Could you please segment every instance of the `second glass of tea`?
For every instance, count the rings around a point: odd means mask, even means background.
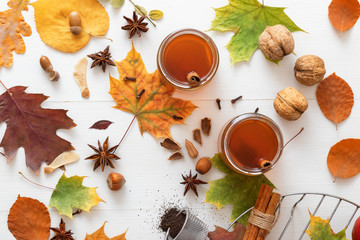
[[[168,35],[160,45],[157,56],[157,63],[159,71],[162,76],[165,83],[182,90],[195,90],[209,83],[216,73],[219,63],[219,56],[217,47],[211,38],[206,34],[195,29],[182,29]]]
[[[279,127],[274,121],[264,115],[256,113],[247,113],[238,116],[228,122],[223,128],[219,136],[218,143],[218,149],[222,160],[229,168],[236,172],[248,175],[258,175],[270,170],[276,165],[281,155],[283,147],[283,137]]]

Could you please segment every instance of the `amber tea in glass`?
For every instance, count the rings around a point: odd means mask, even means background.
[[[208,83],[214,76],[217,70],[219,62],[218,50],[215,44],[209,36],[202,32],[194,29],[183,29],[170,34],[164,39],[159,48],[157,59],[158,68],[165,82],[179,89],[186,90],[191,90],[196,89]],[[199,82],[195,84],[189,83],[188,76],[192,73],[196,73],[199,78]]]
[[[269,118],[261,114],[255,113],[247,113],[234,118],[225,125],[219,137],[219,149],[220,155],[225,164],[235,171],[241,173],[252,175],[261,174],[273,168],[280,157],[283,145],[283,140],[281,132],[278,126]]]

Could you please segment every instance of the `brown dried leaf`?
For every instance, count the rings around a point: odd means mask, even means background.
[[[177,151],[181,150],[181,148],[180,144],[176,142],[172,139],[171,138],[166,138],[162,143],[161,141],[160,145],[165,148],[170,150]]]
[[[91,126],[90,129],[104,130],[108,128],[113,122],[106,120],[102,120],[98,121]]]
[[[193,137],[194,141],[198,142],[201,146],[202,144],[202,139],[200,129],[196,129],[194,130],[193,131]]]
[[[185,158],[184,157],[182,153],[180,152],[176,152],[174,153],[170,156],[168,160],[177,160]]]
[[[186,139],[185,141],[185,145],[188,153],[191,158],[196,158],[198,156],[198,152],[196,148],[195,147],[192,142],[191,142]]]
[[[360,172],[360,139],[344,139],[334,145],[330,150],[328,154],[327,160],[327,164],[331,174],[335,177],[334,182],[337,177],[344,178],[348,178],[352,177],[356,175]]]
[[[26,165],[32,169],[35,173],[39,172],[41,164],[44,162],[51,164],[57,156],[64,152],[69,151],[74,149],[70,142],[63,139],[56,135],[57,129],[69,129],[76,126],[72,119],[67,116],[67,111],[60,109],[45,109],[40,106],[48,97],[42,94],[31,94],[25,93],[26,87],[20,86],[16,86],[9,89],[0,96],[0,123],[4,122],[8,125],[0,146],[4,148],[4,154],[8,161],[15,157],[18,148],[23,147],[25,151]]]
[[[332,0],[332,1],[328,8],[328,16],[332,24],[336,29],[340,31],[340,34],[345,31],[346,31],[352,27],[357,21],[360,15],[360,5],[358,1],[359,0]]]
[[[235,224],[234,230],[233,232],[229,232],[221,227],[215,226],[215,230],[213,232],[209,232],[207,236],[211,239],[209,240],[242,240],[244,235],[245,235],[246,228],[241,224],[237,222]]]
[[[50,233],[50,216],[47,207],[42,203],[35,199],[24,197],[20,197],[20,194],[17,199],[11,208],[8,217],[8,227],[10,231],[17,240],[28,240],[32,239],[41,240],[48,240]]]
[[[201,120],[201,128],[204,135],[208,136],[210,135],[211,127],[211,119],[207,118],[205,118]]]
[[[321,110],[326,117],[337,125],[339,123],[347,119],[351,112],[354,102],[354,97],[353,92],[350,86],[343,80],[334,73],[322,81],[318,86],[316,93],[317,100]]]

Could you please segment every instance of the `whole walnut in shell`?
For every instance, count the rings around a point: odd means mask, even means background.
[[[291,32],[283,25],[277,25],[273,26],[267,26],[259,38],[259,45],[261,50],[267,58],[274,61],[278,61],[282,59],[286,55],[288,55],[293,52],[295,46],[294,39]]]
[[[283,91],[278,92],[273,104],[276,111],[280,116],[286,119],[291,121],[296,120],[301,117],[302,113],[304,113],[308,107],[308,103],[304,95],[301,93],[296,89],[291,87],[288,87],[282,90]]]
[[[295,77],[297,81],[307,86],[311,86],[316,84],[323,80],[324,76],[326,72],[324,61],[319,57],[314,55],[305,55],[299,58],[298,58],[295,65],[294,70]]]

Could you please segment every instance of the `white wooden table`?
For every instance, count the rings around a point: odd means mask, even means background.
[[[27,93],[43,93],[51,97],[41,106],[48,108],[61,108],[69,110],[68,114],[78,126],[71,130],[62,130],[57,133],[71,142],[81,157],[77,163],[67,166],[66,175],[88,176],[83,183],[87,186],[98,186],[98,193],[107,203],[100,203],[88,213],[82,213],[72,220],[64,216],[67,227],[73,229],[75,239],[84,239],[86,233],[93,233],[107,220],[106,233],[110,237],[120,234],[128,228],[127,239],[163,240],[163,235],[157,228],[162,210],[173,203],[188,207],[209,225],[228,226],[232,207],[228,206],[220,210],[204,202],[208,185],[200,186],[198,199],[192,192],[183,198],[183,185],[179,184],[182,175],[195,167],[195,161],[186,156],[184,160],[168,161],[169,152],[163,148],[146,132],[142,138],[136,123],[132,126],[128,135],[117,152],[121,159],[115,163],[116,169],[126,177],[127,182],[120,192],[110,192],[106,183],[106,177],[113,169],[108,168],[102,173],[99,168],[93,173],[93,162],[83,160],[93,152],[86,144],[96,145],[98,138],[102,143],[108,135],[111,145],[115,145],[120,139],[132,118],[130,114],[112,108],[115,104],[109,93],[109,71],[112,76],[118,77],[116,69],[109,67],[105,74],[98,68],[88,69],[88,83],[90,91],[90,99],[83,99],[72,76],[74,66],[78,60],[88,54],[103,50],[109,43],[113,57],[118,61],[122,60],[130,49],[132,42],[141,54],[148,71],[153,72],[156,68],[156,53],[161,40],[172,31],[187,27],[208,30],[215,15],[212,8],[227,5],[227,0],[183,0],[179,1],[157,0],[149,1],[139,0],[135,2],[149,9],[161,9],[165,15],[156,28],[149,25],[150,30],[140,38],[128,39],[128,32],[120,30],[124,22],[123,15],[131,16],[133,7],[128,1],[121,10],[112,9],[108,2],[104,4],[110,16],[110,27],[107,36],[113,39],[113,43],[100,39],[92,38],[87,46],[74,54],[66,54],[53,49],[41,41],[35,27],[33,7],[29,6],[29,12],[22,12],[27,22],[32,26],[33,35],[25,38],[27,51],[22,55],[14,54],[14,65],[0,70],[0,79],[9,87],[18,85],[29,86]],[[277,65],[265,60],[261,52],[257,50],[249,63],[239,63],[232,66],[226,46],[233,33],[208,32],[218,46],[221,60],[217,75],[209,85],[193,94],[176,92],[174,96],[193,101],[198,107],[186,121],[186,125],[178,125],[171,128],[173,137],[182,143],[185,138],[192,139],[192,129],[199,127],[200,119],[209,117],[214,121],[211,136],[203,138],[203,147],[199,148],[200,156],[213,156],[217,151],[217,136],[224,123],[234,116],[260,108],[260,112],[274,119],[279,125],[286,141],[303,126],[305,131],[287,147],[278,165],[266,175],[277,187],[281,193],[312,191],[332,193],[360,203],[359,176],[348,179],[338,179],[336,183],[332,183],[333,178],[327,169],[326,160],[330,147],[343,138],[360,138],[360,112],[359,105],[360,87],[359,74],[360,32],[358,23],[340,38],[327,18],[329,1],[314,1],[310,0],[296,1],[266,0],[265,5],[289,7],[286,12],[306,33],[300,32],[294,33],[296,55],[290,55]],[[334,125],[323,116],[315,99],[316,87],[307,87],[300,84],[293,78],[293,69],[297,56],[314,54],[324,58],[328,75],[335,72],[349,83],[355,94],[355,104],[349,119],[340,124],[337,132]],[[18,170],[40,184],[54,187],[63,172],[59,170],[46,177],[42,171],[38,177],[25,165],[24,152],[21,148],[15,159],[8,164],[0,155],[0,239],[14,239],[7,227],[7,216],[10,208],[18,195],[35,198],[48,205],[52,191],[32,185],[19,176]],[[288,86],[295,87],[305,95],[309,102],[309,108],[298,121],[290,122],[279,117],[271,105],[277,92]],[[50,82],[38,63],[41,54],[48,56],[62,77],[58,82]],[[346,209],[340,209],[335,217],[333,227],[336,232],[343,228],[343,223],[350,212]],[[92,124],[102,118],[115,122],[106,131],[89,130]],[[218,179],[223,175],[214,168],[200,179],[208,181]],[[52,226],[58,226],[60,217],[55,209],[50,209]],[[328,217],[326,210],[331,211],[333,203],[324,203],[324,211],[318,212],[322,218]],[[287,240],[297,231],[302,231],[303,225],[292,225]],[[296,218],[296,223],[308,221],[306,209]],[[243,94],[244,99],[233,105],[229,100]],[[215,98],[222,98],[222,111],[217,110]],[[277,226],[269,239],[276,239],[279,230]],[[5,123],[0,124],[0,137],[5,133]],[[5,0],[0,2],[0,10],[7,9]],[[352,223],[347,231],[349,239]],[[286,220],[279,219],[279,224]],[[310,202],[309,209],[313,208]]]

